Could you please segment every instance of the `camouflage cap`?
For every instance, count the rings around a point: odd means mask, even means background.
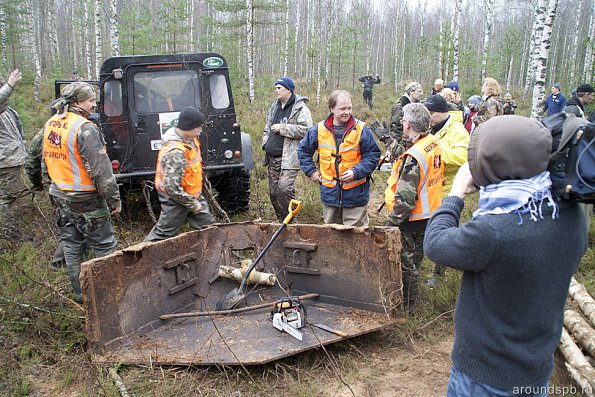
[[[70,103],[83,101],[87,99],[96,95],[95,91],[91,85],[87,83],[83,82],[75,82],[70,84],[69,84],[62,89],[62,96],[66,101]]]
[[[409,94],[410,93],[419,89],[422,89],[421,84],[417,82],[412,82],[408,84],[405,89],[405,92]]]

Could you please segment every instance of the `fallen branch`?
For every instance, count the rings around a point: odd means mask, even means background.
[[[595,369],[590,364],[572,338],[564,328],[563,328],[559,347],[566,360],[565,364],[572,377],[583,390],[586,395],[590,397],[594,397],[595,387]]]
[[[124,383],[122,379],[117,373],[117,371],[113,368],[109,368],[109,370],[108,371],[112,379],[117,387],[119,392],[122,397],[129,397],[131,396],[128,392]]]
[[[570,296],[576,301],[584,314],[588,319],[591,325],[595,327],[595,301],[589,294],[582,284],[578,282],[572,277],[570,286],[569,291]]]
[[[568,331],[578,343],[591,357],[595,358],[595,331],[580,314],[573,310],[566,310],[564,314],[564,325]]]

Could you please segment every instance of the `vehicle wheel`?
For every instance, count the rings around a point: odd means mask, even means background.
[[[246,211],[249,209],[250,199],[250,175],[248,171],[242,170],[234,170],[221,176],[218,180],[215,187],[218,193],[218,198],[217,200],[224,210],[229,214],[233,214]]]

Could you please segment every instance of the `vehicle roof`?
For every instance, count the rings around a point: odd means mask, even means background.
[[[100,70],[100,75],[110,75],[114,69],[124,69],[131,65],[137,65],[158,64],[195,62],[200,64],[205,69],[228,69],[228,63],[222,55],[212,52],[200,52],[202,53],[180,54],[141,55],[125,56],[119,56],[106,59],[102,64]],[[202,63],[209,58],[219,58],[224,62],[216,67],[207,68]]]

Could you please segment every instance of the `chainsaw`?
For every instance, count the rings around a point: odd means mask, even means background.
[[[273,323],[273,327],[281,331],[284,331],[300,341],[302,340],[302,333],[297,330],[305,326],[306,320],[306,310],[299,297],[293,296],[291,297],[285,297],[275,302],[271,314],[271,318]]]

